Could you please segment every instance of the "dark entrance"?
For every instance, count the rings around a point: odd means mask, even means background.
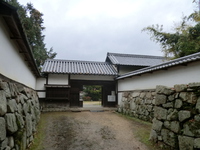
[[[84,102],[80,101],[80,92],[83,91],[83,85],[100,85],[102,88],[102,106],[105,107],[115,107],[117,103],[117,99],[114,100],[116,101],[110,101],[108,100],[108,96],[112,94],[112,91],[115,91],[116,84],[115,81],[97,81],[89,80],[91,81],[79,80],[70,80],[71,89],[70,90],[70,105],[71,107],[76,106],[82,107]]]

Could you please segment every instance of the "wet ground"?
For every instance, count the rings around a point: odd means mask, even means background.
[[[41,117],[45,122],[44,133],[45,134],[42,141],[38,147],[43,150],[147,150],[148,148],[137,139],[134,134],[138,131],[136,130],[141,127],[141,124],[137,124],[133,125],[132,121],[120,116],[113,111],[104,111],[98,112],[84,111],[82,112],[57,112],[43,113]]]

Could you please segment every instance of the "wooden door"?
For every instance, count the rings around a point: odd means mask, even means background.
[[[79,101],[79,97],[80,99],[79,94],[79,88],[71,88],[70,91],[70,107],[78,106],[76,107],[80,106]]]

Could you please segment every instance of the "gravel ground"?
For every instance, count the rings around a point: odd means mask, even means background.
[[[109,111],[103,112],[92,112],[87,111],[83,112],[60,112],[54,113],[56,112],[46,113],[42,114],[42,118],[45,118],[45,134],[43,142],[41,142],[43,150],[146,150],[148,149],[145,145],[138,141],[136,137],[135,138],[134,133],[141,126],[137,125],[133,125],[132,121],[118,115],[114,112]]]

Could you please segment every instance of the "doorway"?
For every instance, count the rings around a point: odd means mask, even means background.
[[[109,95],[112,95],[112,91],[115,91],[116,87],[115,81],[104,81],[86,80],[70,80],[70,87],[71,85],[70,92],[70,107],[83,107],[83,98],[81,97],[83,94],[83,86],[100,86],[101,88],[101,101],[98,103],[99,107],[116,107],[117,101],[118,100],[113,101],[109,101],[108,98]],[[88,100],[92,100],[92,97],[91,99]]]
[[[100,85],[83,85],[82,89],[84,90],[80,91],[80,101],[83,101],[83,107],[102,107],[102,101],[103,93],[102,86]]]

